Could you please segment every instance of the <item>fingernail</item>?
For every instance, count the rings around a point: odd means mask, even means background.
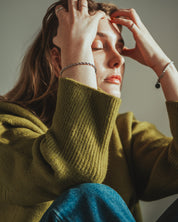
[[[109,21],[112,23],[116,22],[115,21],[115,19],[110,19]]]
[[[58,5],[55,10],[55,12],[57,15],[59,11],[63,9],[63,6],[62,5]]]

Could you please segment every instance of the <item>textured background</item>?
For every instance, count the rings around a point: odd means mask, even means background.
[[[20,64],[25,51],[40,28],[42,19],[48,6],[50,5],[55,1],[45,0],[33,0],[29,1],[25,0],[8,0],[4,1],[0,0],[0,95],[11,89],[18,77]],[[167,116],[164,97],[162,91],[155,89],[154,85],[157,79],[152,70],[127,58],[126,61],[126,71],[122,95],[122,103],[120,111],[121,112],[133,111],[137,119],[149,121],[155,124],[160,131],[169,136],[170,135],[169,124]],[[135,8],[139,14],[142,20],[166,54],[174,61],[176,66],[178,67],[178,46],[177,42],[178,38],[178,0],[173,0],[113,0],[112,2],[121,8]],[[164,210],[167,206],[171,204],[178,195],[175,195],[164,199],[147,203],[145,202],[141,202],[141,206],[144,218],[144,222],[154,222]],[[127,46],[135,46],[131,35],[128,30],[124,29],[123,34]]]

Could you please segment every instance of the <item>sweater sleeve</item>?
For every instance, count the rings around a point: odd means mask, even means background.
[[[117,121],[119,125],[121,137],[124,142],[124,147],[128,162],[129,167],[135,186],[136,193],[138,198],[143,200],[148,201],[159,199],[164,197],[178,193],[178,102],[167,102],[167,108],[170,121],[170,125],[173,137],[173,138],[167,137],[157,130],[155,126],[147,122],[143,122],[137,121],[134,117],[132,113],[128,113],[125,117]],[[125,129],[121,129],[124,124]]]
[[[1,104],[0,127],[0,200],[21,205],[29,205],[55,199],[62,191],[73,185],[85,182],[92,182],[101,183],[106,175],[107,168],[108,152],[109,142],[117,115],[120,103],[120,99],[98,90],[91,88],[76,81],[66,78],[60,78],[59,82],[56,109],[53,117],[52,126],[48,129],[34,116],[22,108],[12,104],[9,106],[16,107],[16,114],[12,114],[12,110],[5,113],[2,112],[2,106]]]

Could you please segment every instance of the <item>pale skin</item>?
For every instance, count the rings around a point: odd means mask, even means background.
[[[97,71],[97,75],[91,66],[83,65],[74,66],[64,71],[63,77],[71,78],[95,89],[100,88],[109,94],[120,98],[121,94],[121,89],[124,72],[125,63],[124,56],[127,56],[151,68],[156,74],[159,77],[166,66],[171,60],[166,55],[152,37],[142,22],[134,9],[120,9],[111,15],[112,19],[103,12],[99,11],[92,15],[88,15],[87,0],[79,0],[79,7],[77,7],[77,0],[68,0],[69,12],[67,12],[63,9],[59,11],[57,10],[60,6],[56,6],[56,13],[59,23],[57,35],[53,40],[54,44],[61,48],[61,55],[56,48],[51,49],[51,54],[56,72],[56,75],[59,75],[61,68],[74,63],[83,61],[95,64]],[[178,101],[178,73],[173,63],[167,67],[164,77],[160,80],[166,101]],[[121,33],[116,24],[119,24],[128,28],[132,32],[135,42],[135,48],[129,50],[123,43]],[[120,76],[120,84],[111,83],[105,80],[108,76],[115,75]],[[120,16],[123,18],[115,18]]]

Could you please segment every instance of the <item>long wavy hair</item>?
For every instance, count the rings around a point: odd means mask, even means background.
[[[14,87],[5,95],[0,97],[0,101],[5,101],[17,104],[28,109],[41,119],[48,127],[51,125],[52,119],[55,109],[57,96],[58,80],[56,76],[54,71],[50,54],[51,49],[54,47],[52,40],[57,33],[58,22],[57,18],[55,14],[55,9],[57,5],[62,5],[68,12],[68,7],[67,0],[60,0],[51,5],[47,10],[46,14],[43,19],[42,23],[42,27],[37,36],[33,42],[28,49],[23,59],[20,71],[20,75],[18,80]],[[111,15],[115,11],[118,9],[114,4],[106,3],[97,3],[92,0],[88,0],[88,8],[90,13],[100,10],[104,11],[107,15]],[[122,27],[118,25],[120,29]]]

